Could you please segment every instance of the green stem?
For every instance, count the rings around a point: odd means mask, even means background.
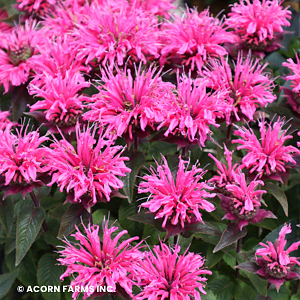
[[[242,244],[242,238],[240,238],[237,243],[236,254],[237,254],[241,252]],[[239,269],[237,268],[235,273],[235,277],[238,278],[239,276]],[[238,265],[238,260],[236,257],[236,265]]]
[[[294,288],[293,293],[293,294],[297,294],[300,283],[300,279],[298,279]]]
[[[228,145],[228,144],[231,139],[232,128],[232,124],[230,124],[229,126],[228,124],[227,130],[226,141],[226,145]]]

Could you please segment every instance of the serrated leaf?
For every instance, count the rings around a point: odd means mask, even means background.
[[[145,224],[149,224],[154,226],[158,229],[160,228],[161,231],[164,231],[161,229],[161,225],[156,219],[155,221],[155,217],[152,213],[148,213],[143,211],[139,213],[132,216],[128,217],[128,219],[138,222],[144,223]]]
[[[133,193],[135,185],[136,177],[137,176],[140,169],[145,163],[145,157],[143,153],[143,152],[136,150],[129,150],[131,151],[126,151],[124,152],[124,156],[126,156],[130,158],[130,160],[126,162],[125,161],[126,166],[130,168],[132,172],[125,174],[127,175],[121,178],[120,178],[124,185],[123,190],[125,194],[128,198],[128,202],[131,203],[133,199]]]
[[[43,255],[39,261],[38,266],[37,277],[38,285],[41,286],[60,286],[61,284],[60,276],[61,276],[64,270],[63,266],[57,265],[57,255],[50,253],[46,253],[48,254]],[[44,299],[48,300],[59,300],[60,298],[60,293],[58,292],[54,292],[54,291],[50,293],[46,292],[42,294]]]
[[[20,212],[18,216],[17,225],[16,249],[16,259],[15,266],[19,265],[19,264],[26,254],[32,244],[35,240],[41,228],[43,222],[45,218],[45,212],[43,208],[39,207],[33,208],[30,206],[26,206]]]
[[[236,266],[236,253],[235,255],[231,254],[235,252],[228,252],[230,253],[225,253],[223,256],[223,258],[224,262],[232,268],[235,268]]]
[[[79,225],[82,221],[82,220],[87,219],[89,215],[85,208],[84,208],[82,204],[71,204],[69,208],[63,216],[61,222],[61,224],[59,230],[58,236],[61,237],[65,235],[69,235],[74,229],[75,231],[75,225]]]
[[[0,299],[2,298],[8,293],[16,278],[18,273],[18,271],[17,269],[13,271],[12,272],[0,275]]]
[[[209,223],[207,222],[203,223],[198,223],[191,225],[186,225],[185,228],[184,236],[187,237],[190,235],[197,233],[209,234],[210,235],[221,236],[222,234],[222,232],[220,230]]]
[[[266,280],[261,278],[257,275],[250,272],[245,272],[247,277],[248,277],[251,282],[255,288],[260,294],[265,295],[266,295],[267,291],[267,287],[268,283]]]
[[[209,284],[209,286],[211,290],[215,296],[217,300],[231,300],[233,297],[234,287],[234,283],[231,279],[224,275],[221,275],[216,278],[213,279]]]
[[[240,280],[236,280],[234,287],[234,295],[235,299],[251,300],[255,299],[256,294],[252,288],[251,286]]]
[[[264,187],[267,191],[269,193],[273,195],[278,201],[282,207],[286,216],[288,216],[288,203],[287,198],[285,194],[281,188],[275,184],[271,182],[267,182]]]
[[[206,264],[209,269],[210,269],[214,266],[220,261],[221,261],[222,257],[223,257],[223,253],[221,252],[217,253],[213,253],[212,251],[213,249],[213,245],[208,245],[206,257],[207,262]]]
[[[135,214],[136,214],[136,208],[135,203],[130,204],[129,205],[127,201],[123,201],[119,209],[119,221],[120,225],[124,228],[126,228],[131,236],[133,236],[137,235],[137,230],[139,225],[137,224],[133,221],[128,218],[129,217]]]
[[[211,290],[208,290],[206,289],[207,294],[205,295],[201,295],[201,300],[216,300],[216,298]]]
[[[237,224],[235,223],[230,223],[225,230],[222,235],[218,243],[214,249],[213,252],[214,253],[234,243],[238,240],[243,237],[247,234],[247,230],[245,227],[241,230],[239,230],[239,228]]]

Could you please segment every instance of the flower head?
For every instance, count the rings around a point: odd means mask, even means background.
[[[72,244],[67,240],[64,241],[66,244],[65,248],[58,252],[62,258],[57,259],[62,266],[67,266],[67,270],[60,276],[61,281],[66,277],[73,276],[74,280],[70,281],[73,288],[77,286],[85,288],[83,300],[89,297],[96,291],[98,286],[109,286],[117,292],[120,288],[125,290],[128,295],[132,296],[132,287],[134,283],[131,279],[132,275],[135,274],[135,265],[140,261],[141,255],[138,245],[131,247],[130,243],[140,238],[136,237],[131,238],[119,243],[120,238],[128,232],[124,229],[113,238],[112,235],[118,228],[113,226],[108,229],[108,222],[105,222],[103,228],[103,239],[100,240],[99,233],[99,226],[96,225],[84,227],[85,235],[81,233],[76,225],[76,233],[72,235],[80,244]],[[75,291],[72,296],[75,300],[81,291]]]
[[[86,58],[86,64],[95,59],[104,66],[108,65],[111,69],[116,64],[123,67],[127,61],[132,62],[141,62],[145,65],[148,60],[159,56],[158,51],[158,39],[157,20],[154,16],[150,17],[145,13],[137,9],[128,10],[126,4],[118,9],[108,6],[104,8],[96,4],[91,6],[87,13],[85,23],[77,25],[78,29],[73,32],[77,38],[77,42],[82,46],[78,58]]]
[[[40,87],[30,83],[29,90],[29,94],[41,97],[45,100],[41,100],[32,105],[30,110],[31,112],[40,109],[45,110],[43,113],[33,114],[33,116],[37,115],[37,119],[42,114],[48,122],[43,122],[55,131],[56,125],[64,131],[70,131],[74,130],[74,127],[83,111],[83,102],[87,98],[84,96],[79,94],[80,90],[90,86],[90,83],[85,81],[84,77],[79,73],[69,69],[64,75],[58,74],[55,78],[45,72],[42,79],[43,83],[39,82]]]
[[[274,51],[280,47],[280,41],[283,37],[283,26],[290,26],[288,19],[291,19],[291,12],[286,8],[284,9],[280,4],[284,1],[272,0],[253,0],[252,3],[248,0],[240,0],[239,3],[232,4],[231,11],[228,15],[230,17],[226,20],[226,24],[233,29],[236,34],[239,37],[242,48],[251,49],[255,52],[262,52],[266,51],[269,52]]]
[[[261,222],[265,218],[276,218],[271,212],[260,208],[261,204],[261,197],[263,193],[267,192],[263,190],[257,190],[258,185],[264,185],[263,181],[259,180],[255,180],[251,181],[249,185],[247,185],[245,174],[240,172],[234,174],[234,182],[226,185],[227,194],[217,194],[221,201],[221,206],[225,213],[226,213],[223,219],[227,219],[233,221],[237,221],[239,229],[242,230],[242,228],[250,223],[257,223]]]
[[[41,144],[49,138],[44,137],[40,137],[38,131],[33,131],[35,130],[28,131],[28,126],[22,125],[20,129],[16,129],[16,134],[11,132],[11,126],[7,126],[5,130],[0,130],[0,173],[4,180],[2,188],[6,190],[4,197],[10,194],[22,193],[23,197],[28,193],[32,191],[34,187],[39,187],[44,185],[41,179],[42,176],[47,174],[50,168],[47,166],[46,157],[48,157],[49,153],[48,149],[41,147]]]
[[[16,26],[11,32],[1,35],[0,64],[0,82],[4,87],[6,93],[11,85],[14,86],[19,86],[27,82],[29,78],[29,73],[31,69],[31,59],[38,52],[36,46],[42,43],[42,40],[40,32],[36,30],[37,24],[36,22],[27,20],[24,26]]]
[[[43,16],[51,10],[51,6],[52,7],[56,4],[56,0],[17,0],[17,4],[18,3],[16,7],[21,11],[23,11],[39,17]]]
[[[290,257],[290,253],[298,249],[300,241],[293,243],[289,248],[285,250],[285,246],[287,242],[285,238],[286,234],[288,234],[292,232],[290,223],[289,226],[285,224],[280,231],[278,239],[273,243],[267,240],[267,244],[261,243],[258,244],[264,247],[256,250],[255,255],[255,260],[261,268],[255,273],[266,279],[271,283],[275,285],[278,292],[281,286],[285,281],[292,280],[300,278],[299,274],[291,270],[296,265],[300,265],[299,258],[291,256]]]
[[[267,125],[264,118],[259,122],[260,136],[258,139],[251,128],[247,129],[242,127],[235,131],[235,135],[240,136],[240,138],[232,141],[232,142],[242,144],[236,148],[239,149],[245,149],[247,153],[243,158],[241,168],[247,168],[254,177],[258,175],[259,178],[268,178],[282,181],[281,177],[284,175],[291,166],[287,163],[296,164],[296,162],[293,158],[296,154],[300,154],[299,150],[292,146],[284,146],[285,141],[294,137],[291,135],[287,135],[288,129],[284,130],[281,128],[284,126],[285,122],[279,118],[277,121]]]
[[[156,69],[151,67],[147,70],[141,70],[141,64],[135,75],[127,68],[123,71],[116,68],[116,75],[111,71],[103,72],[101,80],[105,83],[99,89],[99,94],[97,94],[91,99],[90,110],[84,116],[85,120],[98,122],[102,125],[107,126],[107,131],[113,136],[125,136],[131,140],[133,139],[133,134],[137,134],[141,131],[145,132],[147,125],[154,129],[154,124],[163,121],[164,116],[162,111],[161,104],[166,101],[170,101],[174,96],[172,92],[173,85],[169,83],[163,82],[160,76],[160,71],[155,75]]]
[[[129,0],[129,1],[133,8],[137,9],[141,9],[146,12],[148,12],[157,16],[165,17],[165,18],[169,19],[170,17],[169,11],[175,8],[176,7],[171,4],[175,1],[173,0],[162,0],[158,1],[154,0]]]
[[[180,249],[180,245],[175,245],[173,249],[162,243],[159,245],[155,245],[153,251],[145,252],[139,273],[140,283],[142,290],[134,299],[137,300],[149,299],[174,300],[201,299],[200,294],[201,293],[205,295],[206,293],[203,288],[207,279],[202,275],[212,275],[211,271],[204,269],[204,259],[201,255],[186,251],[183,255],[179,255]]]
[[[234,114],[237,120],[240,120],[239,115],[246,116],[249,120],[253,120],[254,114],[258,106],[265,106],[269,103],[271,103],[277,98],[272,93],[274,86],[273,81],[265,71],[267,64],[261,65],[259,58],[254,61],[251,58],[251,54],[250,52],[245,60],[240,54],[234,67],[234,73],[231,69],[227,59],[221,58],[221,60],[211,60],[206,68],[202,71],[202,76],[209,79],[208,86],[215,90],[222,89],[223,93],[227,93],[226,100],[230,109],[226,111],[227,124],[230,119],[230,115]]]
[[[162,48],[160,62],[163,65],[168,62],[172,62],[178,65],[183,65],[187,66],[192,70],[201,70],[202,66],[206,63],[209,58],[218,58],[227,54],[227,50],[221,45],[225,42],[234,43],[234,37],[232,33],[226,31],[222,23],[216,18],[209,16],[209,11],[207,10],[200,13],[195,9],[193,10],[188,10],[184,19],[178,16],[176,17],[174,22],[172,21],[166,22],[163,27],[164,37],[164,43],[167,45]]]
[[[85,207],[93,206],[98,201],[110,201],[110,196],[113,190],[117,190],[123,187],[123,182],[116,176],[124,176],[131,170],[125,166],[124,161],[128,161],[128,157],[121,157],[123,147],[119,146],[111,146],[112,142],[99,137],[98,142],[95,138],[96,127],[92,132],[91,128],[86,128],[82,133],[78,125],[76,127],[77,147],[76,149],[68,142],[64,138],[60,141],[56,140],[51,146],[53,150],[48,162],[53,174],[52,181],[49,185],[57,183],[62,193],[65,190],[68,194],[67,201],[75,203],[82,202]]]
[[[167,137],[170,133],[186,139],[191,143],[196,142],[203,147],[205,146],[205,142],[212,133],[209,127],[211,125],[218,127],[217,118],[220,118],[224,116],[223,111],[227,111],[227,104],[224,100],[225,95],[221,90],[213,93],[208,93],[206,88],[208,84],[207,79],[196,80],[192,80],[191,77],[184,76],[178,77],[177,90],[177,99],[172,99],[161,104],[165,113],[164,121],[159,125],[158,129],[166,125],[167,129],[164,135]]]
[[[190,223],[203,222],[202,215],[199,210],[204,210],[210,212],[215,209],[214,205],[205,199],[208,198],[213,198],[216,194],[212,194],[207,191],[212,189],[204,182],[200,182],[205,172],[195,164],[191,170],[187,170],[189,162],[180,158],[177,172],[174,179],[174,177],[164,156],[162,158],[162,165],[157,164],[157,171],[153,168],[150,169],[151,175],[146,175],[143,177],[144,181],[140,183],[138,191],[140,193],[150,193],[149,200],[140,206],[143,207],[148,208],[151,213],[155,214],[155,219],[161,219],[163,228],[178,227],[184,228],[184,226]]]

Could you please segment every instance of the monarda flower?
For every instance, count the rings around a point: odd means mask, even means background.
[[[50,11],[56,3],[56,0],[17,0],[17,3],[16,8],[18,9],[34,16],[42,17],[43,16]]]
[[[112,234],[119,228],[114,226],[108,228],[108,222],[104,222],[103,229],[102,238],[99,237],[99,226],[96,225],[84,227],[85,234],[82,234],[76,226],[76,233],[71,235],[80,243],[74,244],[65,239],[66,247],[58,253],[62,256],[58,260],[62,266],[67,266],[67,270],[60,276],[61,280],[69,276],[74,277],[70,284],[75,291],[72,296],[75,300],[79,295],[81,291],[76,291],[75,287],[85,288],[83,300],[93,295],[97,295],[98,287],[109,287],[118,293],[125,293],[133,298],[132,287],[135,284],[131,278],[136,272],[135,266],[141,259],[141,254],[138,245],[132,247],[130,243],[139,239],[137,236],[123,241],[119,243],[120,238],[128,232],[124,229],[113,238]]]
[[[175,66],[180,66],[184,65],[192,70],[201,70],[202,66],[206,63],[209,58],[218,58],[228,54],[222,44],[226,42],[231,43],[235,42],[234,35],[231,33],[226,31],[221,21],[209,15],[208,9],[200,13],[196,10],[188,10],[184,19],[178,16],[176,17],[174,21],[167,22],[163,25],[164,41],[165,46],[162,48],[160,61],[161,65],[165,65],[167,63],[171,63]]]
[[[29,84],[29,94],[40,97],[44,99],[38,101],[30,107],[31,114],[51,129],[52,132],[57,132],[56,126],[66,133],[73,131],[77,122],[83,111],[83,101],[88,98],[80,94],[80,91],[85,88],[90,86],[90,82],[86,82],[82,74],[69,69],[64,76],[58,73],[56,77],[53,77],[44,72],[43,85],[41,88],[33,84]],[[43,112],[39,111],[35,112],[37,110],[44,110]]]
[[[179,255],[180,249],[180,245],[175,245],[173,249],[162,243],[160,245],[156,245],[153,247],[153,251],[145,252],[143,260],[141,264],[138,276],[142,290],[138,295],[132,299],[137,300],[149,299],[174,300],[201,299],[200,293],[207,294],[204,290],[206,279],[203,275],[211,275],[212,272],[204,268],[204,263],[205,259],[200,255],[189,252],[188,248],[183,255]]]
[[[264,185],[263,181],[259,180],[255,180],[251,181],[249,185],[247,185],[244,173],[239,173],[234,175],[235,182],[226,185],[227,194],[217,194],[221,201],[220,203],[223,210],[226,213],[223,219],[227,219],[231,221],[237,221],[238,226],[241,231],[242,228],[250,223],[257,223],[261,222],[264,218],[276,218],[271,212],[260,208],[261,204],[261,197],[263,193],[267,192],[263,190],[257,190],[258,185]]]
[[[232,5],[230,14],[228,14],[229,18],[225,21],[229,28],[232,28],[240,40],[238,48],[243,49],[252,49],[253,53],[256,55],[264,56],[264,52],[271,52],[277,50],[280,46],[284,31],[283,26],[290,26],[288,19],[291,19],[291,12],[286,8],[284,9],[280,4],[284,1],[272,0],[252,0],[252,4],[249,0],[240,0],[240,2]]]
[[[78,29],[74,31],[74,36],[77,36],[77,41],[82,48],[78,56],[79,59],[86,58],[86,64],[94,60],[103,65],[112,68],[115,64],[119,66],[124,66],[126,62],[141,62],[145,64],[150,60],[159,57],[158,50],[158,39],[157,18],[154,16],[150,17],[145,13],[139,10],[128,10],[126,5],[118,9],[108,6],[104,8],[96,4],[91,6],[87,13],[85,23],[77,25]]]
[[[208,156],[212,158],[215,162],[218,169],[217,171],[218,175],[214,175],[208,182],[215,184],[215,190],[222,193],[226,195],[227,192],[226,187],[227,184],[231,184],[235,182],[235,174],[239,174],[238,173],[239,164],[232,164],[232,155],[234,151],[229,151],[225,145],[224,144],[225,152],[224,150],[224,155],[226,163],[222,163],[210,153],[208,153]]]
[[[112,142],[99,137],[98,142],[95,138],[95,133],[96,129],[86,128],[82,133],[78,124],[76,128],[77,147],[75,148],[68,142],[64,138],[60,141],[55,140],[51,147],[53,149],[48,161],[52,173],[52,181],[49,185],[57,182],[61,192],[66,191],[68,194],[66,201],[74,203],[83,203],[83,206],[87,208],[92,206],[98,201],[109,201],[113,190],[117,190],[123,187],[123,183],[117,176],[123,177],[131,170],[125,166],[124,162],[130,159],[126,157],[121,157],[123,146],[111,146]]]
[[[164,117],[162,110],[162,103],[168,101],[172,101],[175,97],[173,93],[174,86],[169,83],[163,82],[160,76],[160,72],[156,73],[156,69],[152,68],[142,71],[141,64],[135,74],[127,68],[123,71],[117,68],[115,74],[111,71],[103,72],[101,79],[104,83],[98,87],[99,91],[91,100],[91,104],[88,105],[89,111],[84,115],[84,119],[93,122],[99,123],[103,126],[107,126],[107,132],[112,136],[125,136],[126,140],[133,141],[133,135],[146,135],[145,131],[147,126],[155,129],[154,125],[163,121]]]
[[[293,243],[289,248],[285,250],[285,248],[287,241],[285,238],[286,234],[288,234],[292,232],[290,223],[289,226],[285,224],[282,228],[279,233],[279,238],[273,243],[267,240],[267,244],[261,243],[258,244],[264,247],[256,250],[255,255],[255,260],[258,264],[260,268],[259,270],[255,272],[257,274],[268,281],[269,283],[274,284],[278,293],[282,284],[288,281],[300,278],[299,274],[292,270],[295,265],[300,265],[299,258],[291,256],[290,253],[298,249],[300,241]]]
[[[212,198],[216,195],[207,191],[213,189],[204,182],[200,182],[205,172],[196,165],[192,166],[191,170],[188,170],[189,162],[179,158],[178,171],[174,177],[164,156],[162,157],[162,165],[157,164],[157,172],[152,166],[150,169],[151,175],[145,175],[143,178],[144,181],[139,184],[138,193],[150,193],[148,201],[142,204],[141,207],[148,208],[151,213],[155,215],[155,219],[162,221],[162,228],[165,228],[172,235],[184,230],[185,225],[203,222],[200,210],[204,210],[210,212],[215,209],[214,205],[205,199]]]
[[[8,91],[10,86],[19,86],[26,83],[29,78],[29,74],[32,66],[31,61],[32,57],[38,53],[36,46],[42,43],[43,39],[39,31],[36,30],[37,26],[36,22],[27,20],[24,27],[20,26],[15,27],[10,33],[5,34],[1,34],[0,55],[0,84],[3,84],[6,93]]]
[[[211,60],[206,68],[201,73],[203,77],[208,78],[209,81],[208,86],[215,90],[222,89],[223,93],[227,93],[226,100],[231,109],[226,111],[226,117],[227,123],[230,123],[230,116],[235,117],[238,121],[242,116],[252,121],[256,110],[259,106],[263,107],[272,102],[277,98],[272,93],[275,86],[272,79],[270,79],[270,75],[264,72],[267,64],[262,65],[258,59],[254,60],[251,59],[251,53],[249,53],[246,59],[239,55],[233,71],[231,69],[227,59],[221,58],[221,60]]]
[[[236,148],[239,150],[244,148],[247,153],[243,158],[241,168],[247,168],[252,178],[257,176],[261,179],[265,179],[267,178],[280,181],[285,180],[289,174],[288,171],[296,162],[292,157],[300,154],[299,150],[292,146],[284,146],[285,141],[293,138],[293,136],[287,134],[288,129],[284,129],[282,128],[285,124],[284,120],[280,120],[280,118],[272,124],[267,124],[264,118],[258,123],[260,134],[258,139],[251,128],[247,129],[243,126],[233,133],[241,138],[232,141],[232,143],[242,144]]]
[[[164,134],[167,138],[171,133],[174,137],[174,141],[179,144],[196,143],[201,146],[205,147],[205,141],[211,136],[212,132],[209,126],[211,125],[217,127],[221,126],[217,122],[217,118],[222,118],[225,112],[228,108],[227,104],[224,100],[225,95],[220,90],[213,93],[208,93],[206,88],[208,84],[207,79],[196,80],[192,80],[191,77],[183,76],[178,78],[177,89],[177,99],[161,103],[165,115],[164,120],[158,127],[158,130],[164,126],[168,128],[167,129]],[[185,142],[181,142],[184,138]]]
[[[49,138],[44,137],[40,137],[38,131],[28,130],[28,126],[22,125],[20,129],[15,129],[17,134],[11,133],[11,126],[7,126],[5,130],[0,130],[0,160],[1,188],[5,190],[4,199],[7,195],[21,193],[25,199],[26,194],[31,192],[36,187],[40,187],[44,185],[44,178],[45,180],[50,169],[46,162],[46,159],[49,155],[49,150],[40,146],[41,144]]]
[[[8,116],[11,114],[7,111],[1,111],[0,109],[0,130],[4,131],[6,128],[10,128],[15,125],[15,124],[8,119]]]

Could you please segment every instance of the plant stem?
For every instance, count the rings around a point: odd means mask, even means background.
[[[174,236],[174,244],[175,246],[178,242],[178,235]]]
[[[293,294],[297,294],[300,283],[300,279],[298,279],[294,288],[293,293]]]
[[[38,208],[36,207],[40,207],[40,203],[34,192],[35,191],[32,191],[29,193],[33,202],[35,207]],[[49,231],[48,230],[48,228],[45,222],[45,219],[42,224],[42,226],[45,232]]]
[[[240,238],[237,242],[236,254],[240,253],[242,246],[242,238]],[[235,277],[238,278],[239,276],[239,269],[237,268],[235,273]],[[236,265],[238,265],[238,260],[236,257]]]
[[[187,153],[188,147],[188,146],[184,146],[186,147],[182,147],[181,155],[183,159],[184,156],[185,158]]]
[[[137,151],[139,148],[139,137],[137,136],[135,136],[134,142],[134,146]]]
[[[232,128],[232,124],[230,124],[229,126],[228,124],[227,130],[226,141],[226,145],[228,145],[228,144],[231,139]]]

